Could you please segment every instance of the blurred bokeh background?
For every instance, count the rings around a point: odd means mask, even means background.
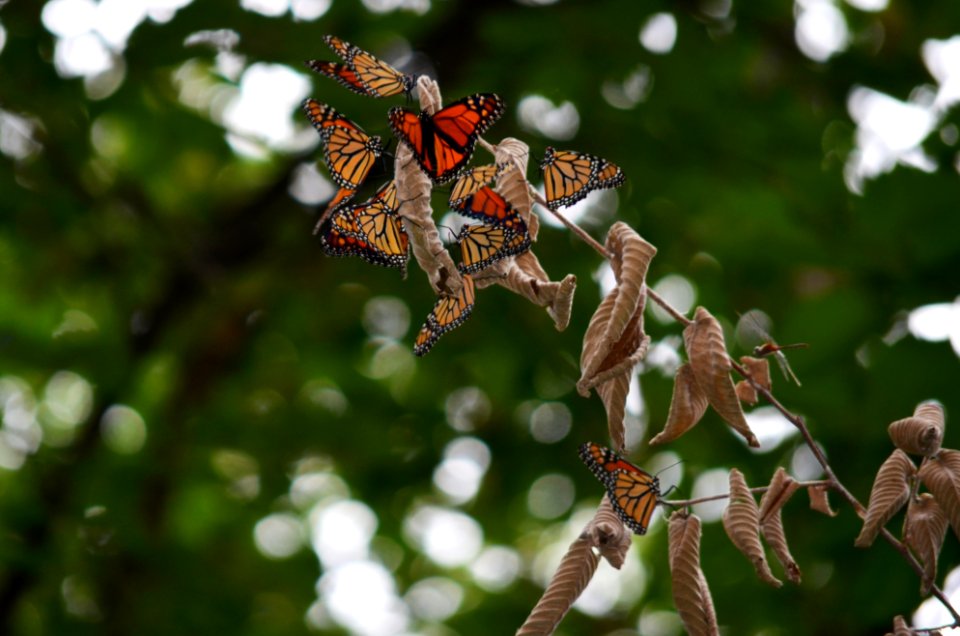
[[[892,450],[885,427],[930,397],[946,404],[948,447],[960,445],[949,418],[960,412],[960,127],[960,4],[950,0],[653,1],[271,0],[22,0],[0,4],[0,633],[23,635],[510,634],[524,621],[566,547],[591,515],[603,491],[575,454],[580,442],[607,440],[602,404],[574,392],[582,333],[611,276],[596,254],[547,217],[535,250],[554,279],[573,272],[579,281],[570,328],[558,334],[544,311],[497,287],[480,292],[473,318],[418,360],[411,343],[434,298],[415,265],[407,278],[354,259],[325,259],[311,231],[318,209],[334,191],[298,103],[308,95],[332,104],[372,133],[390,137],[385,111],[404,100],[374,100],[355,95],[303,67],[307,58],[333,59],[321,36],[332,32],[409,71],[435,76],[448,100],[476,91],[497,91],[509,108],[487,139],[516,136],[530,143],[534,164],[547,145],[598,153],[621,166],[629,178],[621,190],[596,194],[567,212],[600,240],[614,219],[628,222],[659,249],[649,281],[684,311],[705,304],[732,332],[739,312],[765,311],[776,339],[811,343],[791,357],[802,388],[774,378],[776,394],[806,419],[844,482],[865,502],[874,472]],[[923,606],[925,625],[945,618],[918,594],[919,580],[888,546],[853,550],[859,519],[844,504],[834,519],[810,511],[802,495],[785,508],[787,534],[805,576],[801,586],[765,587],[724,536],[716,508],[704,508],[703,566],[727,634],[876,634]],[[644,443],[664,422],[681,343],[678,325],[650,312],[652,349],[628,401],[631,458],[660,475],[684,497],[723,490],[732,465],[761,486],[781,464],[801,479],[819,474],[783,419],[761,406],[749,414],[765,444],[752,453],[710,413],[695,431],[661,451]],[[658,518],[619,572],[604,564],[559,633],[664,636],[682,633],[671,603],[664,523]],[[960,563],[956,538],[949,536],[940,575]],[[435,214],[444,217],[444,193],[436,192]]]

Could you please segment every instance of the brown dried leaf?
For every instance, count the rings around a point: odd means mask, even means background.
[[[616,569],[620,569],[625,561],[627,552],[632,543],[633,532],[626,527],[612,506],[607,495],[604,496],[596,514],[588,529],[593,535],[600,554]]]
[[[828,496],[829,487],[826,485],[814,485],[807,488],[810,499],[810,507],[814,510],[832,517],[836,517],[837,513],[830,506]]]
[[[617,289],[615,288],[603,298],[592,316],[584,335],[580,361],[580,366],[583,371],[591,364],[599,352],[600,344],[604,337],[613,307],[616,301]],[[589,397],[589,388],[585,386],[583,373],[577,385],[578,392],[585,397]]]
[[[629,390],[631,377],[629,373],[624,373],[607,381],[595,388],[604,405],[607,416],[609,433],[618,451],[625,448],[625,428],[624,424],[625,410],[625,404]]]
[[[921,481],[932,493],[949,521],[954,533],[960,538],[960,451],[944,449],[936,457],[928,458],[921,466],[919,473]]]
[[[915,632],[910,629],[903,617],[898,615],[894,619],[893,624],[894,632],[887,636],[915,636]]]
[[[624,222],[615,222],[608,232],[605,246],[612,256],[610,260],[619,292],[607,329],[606,340],[613,342],[620,341],[626,330],[636,321],[639,313],[639,323],[635,324],[642,337],[643,329],[642,313],[646,298],[644,289],[646,276],[649,265],[657,250],[654,246],[646,241],[634,230]]]
[[[689,364],[684,364],[677,370],[668,418],[663,430],[650,441],[650,445],[657,445],[675,440],[698,423],[706,411],[708,404],[707,398],[697,383]]]
[[[755,358],[751,356],[742,356],[740,359],[741,364],[753,380],[758,384],[767,390],[771,390],[771,379],[769,367],[769,360],[766,358]],[[758,394],[749,380],[745,379],[738,382],[735,386],[736,394],[741,401],[753,406],[758,402]]]
[[[775,473],[768,488],[761,499],[759,507],[760,525],[761,534],[773,551],[784,569],[787,579],[796,584],[801,582],[801,571],[789,550],[785,535],[781,512],[784,505],[800,486],[781,466]]]
[[[924,402],[917,406],[912,417],[901,419],[890,424],[888,431],[895,445],[899,448],[909,453],[918,455],[931,456],[939,452],[943,438],[945,425],[942,406],[935,402]]]
[[[586,530],[571,545],[542,596],[522,626],[517,630],[517,636],[541,636],[553,633],[557,626],[591,579],[600,559],[594,552],[594,539]]]
[[[707,635],[714,636],[718,634],[717,622],[708,588],[699,565],[701,522],[697,516],[675,511],[669,518],[669,561],[673,586],[673,594],[675,605],[687,632],[693,636]]]
[[[548,313],[554,321],[557,331],[563,331],[569,323],[574,293],[576,288],[576,277],[571,273],[560,281],[550,281],[533,252],[528,251],[513,258],[503,259],[485,270],[486,277],[476,279],[476,287],[480,289],[497,284],[528,299],[535,304],[546,307]]]
[[[495,161],[498,166],[503,166],[502,172],[498,175],[496,189],[520,214],[526,223],[531,239],[536,242],[539,228],[539,217],[535,214],[531,214],[533,200],[530,189],[530,184],[525,178],[529,160],[529,146],[516,138],[505,138],[496,145]]]
[[[874,481],[870,496],[863,527],[854,545],[862,548],[871,546],[881,529],[909,500],[912,480],[916,473],[916,468],[908,456],[901,449],[896,449],[881,466]]]
[[[936,579],[938,557],[944,541],[948,525],[947,519],[933,495],[925,493],[910,501],[903,527],[903,540],[919,558],[924,567],[924,575],[921,585],[921,595],[928,595]]]
[[[698,307],[693,322],[684,329],[684,342],[696,381],[707,397],[710,404],[725,421],[745,438],[750,447],[759,447],[759,442],[746,422],[730,373],[732,366],[726,351],[722,328],[717,320],[704,307]]]
[[[775,587],[782,587],[782,582],[775,578],[770,569],[759,536],[759,510],[753,495],[750,491],[741,472],[735,468],[730,471],[729,478],[730,490],[729,503],[723,514],[723,525],[732,542],[752,563],[760,579]]]

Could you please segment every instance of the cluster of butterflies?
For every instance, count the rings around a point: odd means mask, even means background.
[[[635,533],[641,535],[645,534],[657,504],[662,501],[658,478],[622,458],[612,450],[591,442],[586,442],[580,446],[579,453],[582,460],[606,488],[610,503],[622,521]]]
[[[504,114],[505,107],[500,97],[492,93],[476,93],[456,101],[432,114],[394,107],[388,113],[389,124],[400,141],[409,146],[419,166],[437,186],[458,178],[451,189],[450,208],[478,223],[465,225],[456,238],[461,250],[460,270],[465,284],[459,294],[439,298],[415,340],[414,353],[419,356],[426,354],[440,337],[463,323],[471,314],[475,298],[474,275],[505,257],[519,255],[530,248],[531,240],[525,220],[490,184],[515,167],[488,165],[466,170],[479,137]],[[316,224],[323,251],[330,256],[357,256],[373,264],[405,271],[409,256],[409,238],[398,214],[399,202],[394,181],[382,185],[370,199],[358,204],[350,204],[385,150],[380,137],[366,134],[360,127],[328,105],[309,98],[302,103],[305,114],[319,134],[324,146],[324,161],[339,189]],[[417,78],[403,73],[369,53],[330,34],[324,40],[343,62],[309,60],[306,65],[354,92],[377,98],[411,94]],[[548,147],[540,166],[544,178],[545,200],[551,209],[568,206],[584,198],[590,191],[622,185],[625,176],[617,166],[599,157],[575,151],[558,151]]]

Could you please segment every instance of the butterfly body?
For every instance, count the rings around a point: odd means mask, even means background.
[[[653,513],[661,497],[659,479],[621,457],[611,450],[591,442],[580,445],[579,452],[581,459],[606,488],[610,503],[621,519],[634,533],[642,535],[646,533]]]
[[[464,226],[458,238],[461,251],[461,263],[458,268],[464,273],[476,273],[488,267],[494,263],[506,257],[519,254],[529,249],[531,242],[529,234],[524,226],[522,231],[497,226],[472,224]]]
[[[457,176],[470,160],[477,140],[504,112],[503,102],[496,94],[488,93],[471,95],[455,102],[431,115],[425,112],[417,114],[402,107],[394,107],[389,113],[390,124],[399,138],[411,148],[418,164],[435,184],[442,184]]]

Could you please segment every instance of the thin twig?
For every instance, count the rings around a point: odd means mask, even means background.
[[[685,500],[663,500],[661,503],[677,508],[690,506],[711,501],[726,499],[730,497],[730,493],[726,493],[701,498]],[[799,487],[808,487],[824,485],[831,485],[830,480],[814,480],[812,481],[798,482]],[[754,494],[761,494],[769,490],[769,486],[749,488],[750,492]]]
[[[531,195],[534,201],[540,205],[556,218],[564,225],[595,250],[605,259],[610,260],[613,256],[603,245],[598,242],[584,230],[579,226],[548,206],[546,201],[536,190],[531,187]]]
[[[658,294],[650,288],[646,287],[646,293],[648,298],[656,303],[676,320],[685,326],[691,325],[694,322],[677,310]]]

